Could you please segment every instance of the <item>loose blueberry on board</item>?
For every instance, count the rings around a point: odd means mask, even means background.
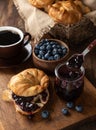
[[[76,104],[75,109],[77,112],[82,112],[83,110],[83,106],[81,105],[77,105]]]
[[[72,102],[67,102],[66,106],[71,109],[74,107],[74,103]]]
[[[63,115],[69,115],[69,112],[67,108],[62,108],[61,113],[62,111]]]
[[[28,115],[27,117],[29,118],[27,119],[31,119],[35,116],[33,115]]]
[[[42,118],[47,119],[49,116],[49,112],[46,110],[42,111],[41,114]]]

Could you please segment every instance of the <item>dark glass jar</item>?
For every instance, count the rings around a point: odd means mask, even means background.
[[[58,96],[64,100],[68,101],[72,101],[77,99],[81,94],[83,92],[84,84],[84,80],[85,70],[83,66],[82,66],[78,69],[74,69],[70,68],[67,66],[65,65],[67,64],[62,64],[58,65],[55,69],[55,77],[56,75],[55,80],[54,87]]]

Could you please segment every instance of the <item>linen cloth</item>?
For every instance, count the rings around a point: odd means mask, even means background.
[[[53,28],[56,23],[55,23],[51,17],[49,17],[49,15],[43,11],[39,9],[38,9],[30,4],[28,1],[29,0],[13,0],[14,3],[19,13],[19,14],[24,21],[25,25],[25,30],[31,34],[34,40],[34,42],[38,42],[44,34],[48,33],[49,32],[51,28]],[[92,11],[85,16],[88,17],[94,24],[95,26],[96,24],[96,10],[92,9],[94,10]],[[86,0],[84,0],[85,4],[87,3]],[[93,6],[91,5],[89,6],[91,7]],[[87,4],[89,5],[89,3]],[[96,2],[95,3],[96,5]]]

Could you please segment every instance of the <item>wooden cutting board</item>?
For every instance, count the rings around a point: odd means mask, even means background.
[[[47,119],[42,119],[41,115],[41,111],[35,115],[33,117],[31,120],[24,116],[16,112],[14,107],[13,104],[14,103],[7,103],[3,101],[2,102],[1,95],[4,88],[1,87],[0,90],[0,130],[56,130],[64,128],[70,127],[77,124],[85,121],[89,119],[96,119],[96,90],[94,86],[85,78],[85,82],[84,91],[81,97],[77,100],[76,104],[80,104],[83,105],[84,109],[85,110],[81,113],[76,112],[75,109],[70,110],[70,116],[65,116],[61,113],[61,109],[66,106],[66,103],[61,101],[55,93],[55,92],[52,86],[53,86],[53,78],[52,80],[52,84],[50,87],[50,99],[48,103],[44,108],[45,109],[47,109],[50,113],[50,117]]]

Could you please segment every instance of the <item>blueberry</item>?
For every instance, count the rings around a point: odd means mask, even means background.
[[[50,45],[53,46],[55,43],[52,41],[50,41]]]
[[[55,57],[51,56],[47,59],[50,60],[54,60],[54,58]]]
[[[44,46],[43,44],[40,48],[40,50],[45,50],[46,48],[45,44]]]
[[[43,55],[41,59],[44,60],[45,60],[45,57]]]
[[[56,48],[55,47],[52,51],[52,54],[55,55],[58,53],[58,49]]]
[[[72,108],[74,107],[74,103],[72,102],[67,102],[66,106],[71,109]]]
[[[58,53],[61,54],[62,54],[62,49],[60,48],[58,48]]]
[[[42,118],[47,119],[49,116],[49,112],[46,110],[42,111],[41,114]]]
[[[39,53],[39,49],[35,49],[34,51],[37,56]]]
[[[67,48],[64,48],[62,51],[64,55],[67,53]]]
[[[46,39],[42,39],[41,42],[44,43],[48,42],[50,40]]]
[[[63,108],[61,111],[64,115],[68,115],[69,113],[68,109],[67,108]]]
[[[77,105],[76,107],[75,105],[75,110],[78,112],[82,112],[83,110],[83,106],[81,105]]]
[[[39,54],[36,56],[41,59],[43,57]]]
[[[49,44],[50,46],[50,42],[48,41],[45,43],[47,47]]]
[[[52,55],[56,55],[57,53],[57,51],[52,51]]]
[[[56,41],[52,41],[53,44],[57,46],[58,44]]]
[[[54,55],[54,59],[56,60],[60,59],[60,55],[59,54],[55,54],[57,55]]]
[[[52,49],[51,45],[49,45],[45,48],[48,50]]]
[[[39,55],[44,56],[45,55],[45,51],[40,50],[39,53]]]
[[[53,43],[52,48],[56,48],[56,44],[54,44]]]
[[[61,46],[62,50],[66,48],[65,46]]]
[[[53,49],[54,52],[58,52],[58,49],[56,48]]]
[[[55,47],[59,48],[62,46],[58,45]]]
[[[48,50],[47,53],[51,54],[53,52],[50,50]]]
[[[46,53],[44,57],[46,58],[44,59],[48,59],[50,55],[49,53]]]

